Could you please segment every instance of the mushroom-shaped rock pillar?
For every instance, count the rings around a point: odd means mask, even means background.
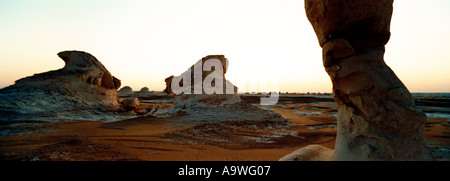
[[[305,0],[305,7],[307,16],[318,38],[320,45],[323,49],[323,64],[332,81],[334,98],[338,106],[338,130],[335,147],[334,160],[430,160],[432,157],[425,146],[424,141],[424,136],[426,116],[415,108],[414,99],[406,87],[384,61],[385,45],[390,37],[390,24],[393,8],[393,0],[362,1],[358,0]]]

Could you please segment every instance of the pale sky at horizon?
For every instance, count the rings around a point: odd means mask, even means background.
[[[15,80],[38,73],[63,68],[64,62],[55,54],[65,50],[79,50],[89,52],[102,62],[111,73],[122,81],[122,86],[130,86],[135,90],[145,87],[159,91],[165,88],[164,79],[171,75],[179,75],[204,56],[214,54],[224,54],[230,62],[226,78],[240,87],[240,82],[256,82],[262,77],[279,77],[279,92],[331,92],[331,82],[322,65],[322,52],[315,34],[306,16],[302,0],[132,0],[128,1],[112,0],[0,0],[0,88],[13,84]],[[395,0],[391,28],[391,38],[386,47],[385,60],[411,92],[450,92],[450,0]]]

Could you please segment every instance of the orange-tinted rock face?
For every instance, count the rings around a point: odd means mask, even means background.
[[[85,76],[89,76],[86,80],[87,82],[96,84],[97,85],[103,87],[107,89],[116,89],[121,86],[120,80],[112,76],[110,72],[104,67],[102,63],[93,56],[88,53],[79,51],[64,51],[59,53],[58,52],[58,56],[65,61],[66,64],[62,71],[86,71]]]
[[[359,0],[305,0],[305,7],[307,16],[313,27],[323,51],[323,60],[324,66],[331,79],[333,86],[334,99],[338,105],[338,131],[334,156],[334,160],[428,160],[432,158],[424,145],[424,129],[426,117],[423,113],[415,109],[414,99],[407,89],[394,73],[385,63],[383,58],[384,52],[384,46],[390,38],[390,22],[393,9],[392,5],[393,0],[363,1]]]

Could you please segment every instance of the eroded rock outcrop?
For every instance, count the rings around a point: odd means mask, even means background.
[[[323,64],[332,81],[334,98],[338,106],[338,131],[334,156],[334,160],[427,160],[432,159],[424,144],[424,129],[426,118],[424,114],[416,109],[413,97],[391,69],[386,65],[383,59],[386,44],[390,37],[390,22],[393,9],[392,4],[394,0],[365,1],[355,0],[305,0],[305,7],[307,16],[313,27],[323,51]]]
[[[331,149],[324,147],[320,145],[309,145],[301,149],[295,151],[279,159],[279,161],[331,161],[333,158],[334,151]]]
[[[132,97],[128,98],[121,102],[121,106],[124,110],[125,111],[130,111],[135,110],[139,107],[140,103],[140,102],[137,97]]]
[[[34,120],[41,120],[70,118],[78,113],[81,113],[76,116],[89,118],[89,113],[98,113],[117,110],[119,107],[117,100],[117,89],[120,87],[121,81],[112,75],[95,57],[88,53],[80,51],[64,51],[57,54],[64,61],[66,65],[60,69],[43,73],[36,74],[16,81],[15,84],[0,90],[0,109],[1,119],[6,121],[21,120],[25,121]]]
[[[169,112],[171,114],[185,115],[182,120],[206,122],[229,121],[256,120],[278,121],[279,125],[287,125],[291,124],[278,114],[273,112],[260,109],[257,107],[242,101],[240,97],[237,93],[238,88],[225,78],[225,74],[228,69],[228,60],[222,55],[209,55],[200,60],[180,76],[171,76],[165,79],[166,85],[165,92],[173,96],[173,104]],[[219,89],[219,93],[208,93],[203,83],[210,81],[213,87],[222,83],[223,86]],[[207,61],[214,59],[217,66],[214,66],[210,69],[205,67]],[[187,87],[183,79],[191,77],[190,87]],[[190,93],[183,92],[178,94],[173,92],[179,92],[183,90],[189,91]],[[211,81],[211,77],[215,77],[214,80]],[[202,72],[201,75],[195,73]],[[181,86],[173,87],[177,84]]]
[[[164,91],[169,94],[174,96],[172,110],[171,108],[171,113],[186,112],[186,111],[190,112],[192,108],[193,109],[209,108],[213,107],[222,106],[228,104],[232,104],[242,102],[237,92],[237,88],[232,83],[225,79],[225,75],[227,70],[228,64],[228,60],[222,55],[210,55],[203,58],[196,63],[198,66],[193,65],[185,72],[181,75],[176,77],[172,76],[165,79],[166,84],[166,88]],[[203,88],[203,83],[206,77],[213,74],[217,74],[215,79],[212,83],[214,87],[216,82],[222,82],[222,92],[218,94],[217,93],[207,94]],[[214,70],[208,71],[204,71],[203,67],[206,61],[211,59],[220,60],[220,68],[215,67]],[[190,78],[190,88],[182,87],[184,83],[183,76],[186,76]],[[176,88],[172,86],[172,81],[177,78],[179,82],[180,87]],[[181,91],[185,89],[190,89],[189,93],[183,92],[177,95],[172,91]],[[233,92],[230,94],[226,94],[226,90],[227,86],[232,87]],[[201,76],[196,80],[195,76],[195,72],[201,72]],[[196,94],[196,88],[199,89]],[[219,69],[223,69],[220,72]]]
[[[149,92],[149,88],[148,87],[144,87],[140,89],[140,92],[144,92],[145,93]]]
[[[120,89],[118,90],[120,91],[123,92],[121,91],[125,91],[129,92],[133,91],[131,87],[127,86],[125,86]]]

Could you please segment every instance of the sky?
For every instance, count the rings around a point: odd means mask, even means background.
[[[151,90],[161,91],[165,88],[164,79],[171,75],[179,75],[205,55],[224,54],[230,62],[226,78],[245,91],[252,91],[252,85],[269,83],[282,92],[331,92],[332,84],[322,65],[322,51],[312,27],[306,17],[303,0],[114,0],[0,0],[0,88],[13,84],[15,80],[38,73],[63,68],[64,62],[55,54],[65,50],[79,50],[89,52],[102,62],[111,73],[122,81],[122,86],[129,86],[136,90],[146,86]],[[395,0],[391,28],[391,38],[386,47],[385,60],[411,92],[450,92],[450,0]]]

